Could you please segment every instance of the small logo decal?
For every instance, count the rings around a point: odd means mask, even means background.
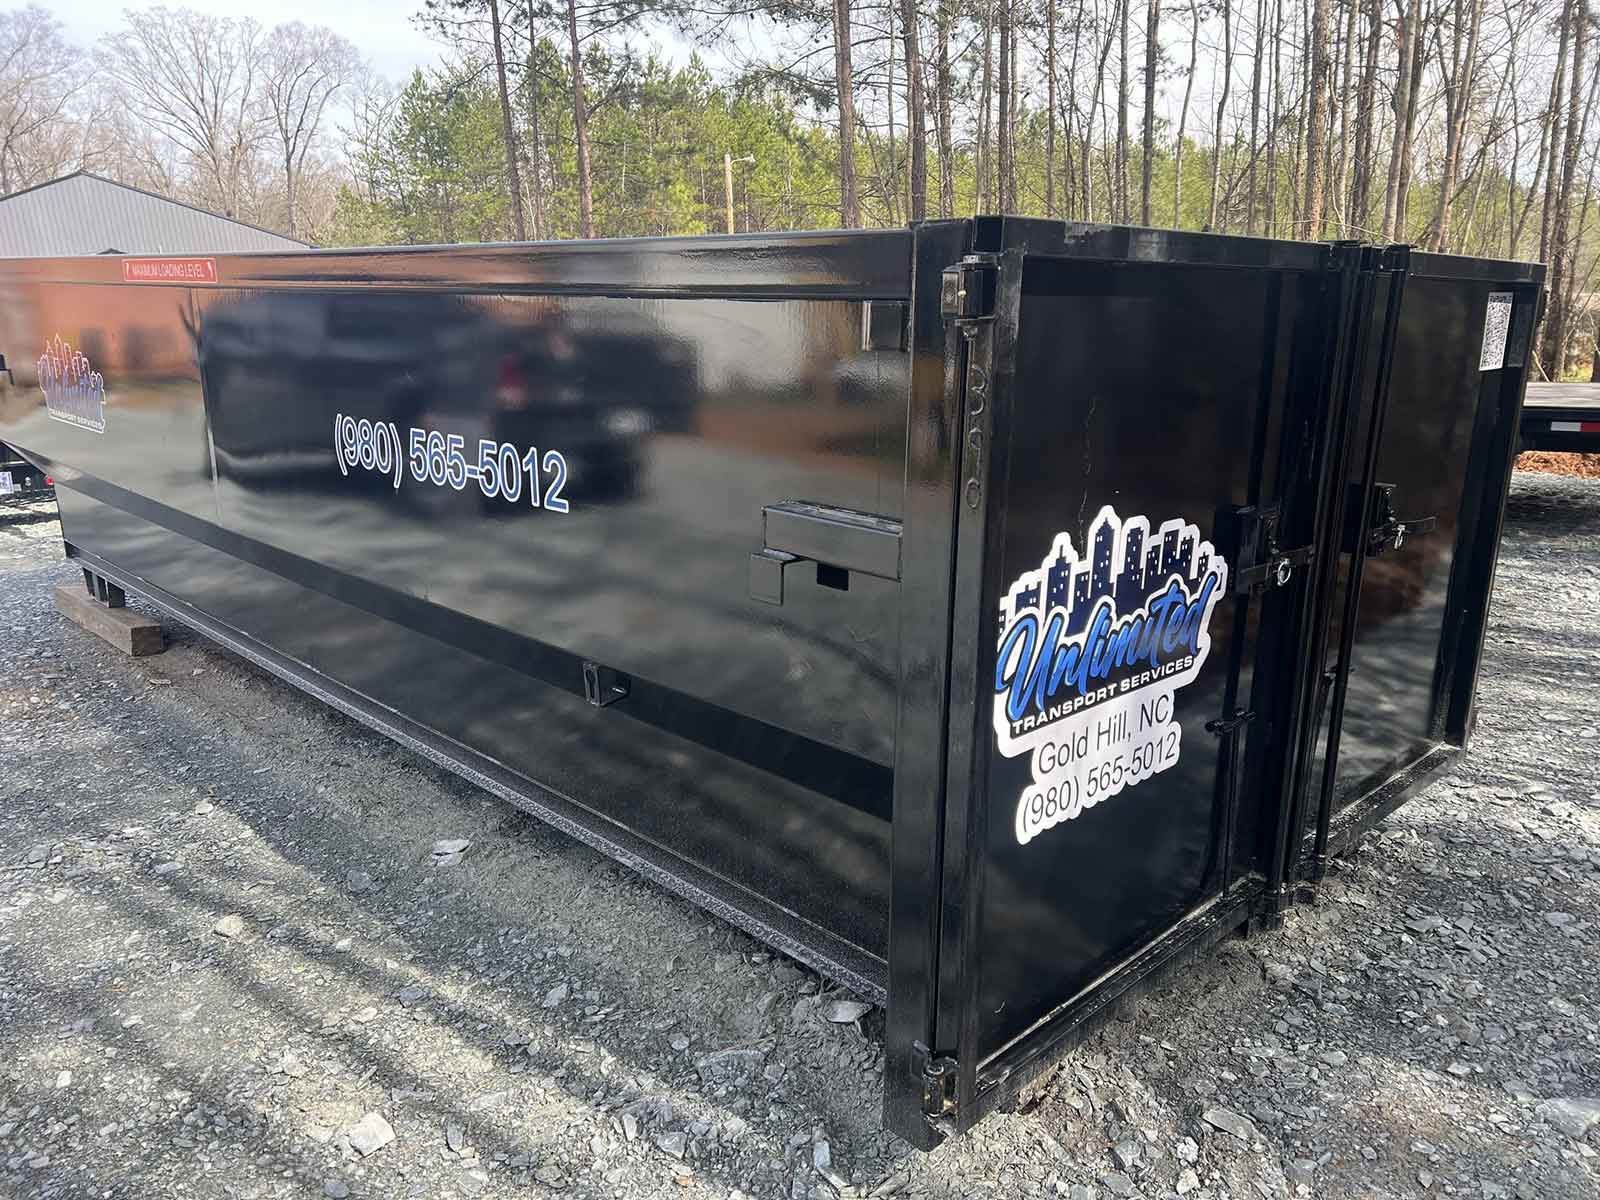
[[[1080,556],[1067,533],[1058,534],[1040,568],[1022,573],[1001,603],[999,651],[996,662],[993,720],[1000,752],[1009,758],[1031,753],[1033,781],[1018,800],[1015,828],[1019,844],[1177,763],[1181,749],[1181,729],[1174,716],[1174,694],[1197,677],[1210,651],[1209,622],[1226,589],[1228,566],[1194,525],[1179,519],[1168,520],[1152,533],[1148,517],[1121,518],[1107,505],[1090,525],[1085,552]]]
[[[87,357],[58,336],[47,344],[45,352],[37,361],[39,384],[45,396],[48,414],[51,418],[102,434],[105,428],[104,403],[104,379],[100,372],[93,370]]]

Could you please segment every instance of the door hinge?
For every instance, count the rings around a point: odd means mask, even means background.
[[[1281,514],[1277,505],[1253,506],[1235,508],[1230,515],[1234,528],[1236,552],[1233,592],[1237,595],[1247,596],[1286,586],[1293,580],[1297,568],[1310,560],[1312,552],[1310,544],[1288,550],[1281,546]]]
[[[922,1100],[924,1115],[934,1121],[952,1117],[957,1113],[957,1061],[948,1055],[936,1055],[920,1042],[914,1045],[914,1057],[922,1087]]]
[[[996,300],[998,264],[992,256],[972,255],[943,270],[941,282],[941,315],[945,320],[967,325],[993,320],[996,314]]]
[[[1370,492],[1364,496],[1358,484],[1354,489],[1350,501],[1352,534],[1347,536],[1345,550],[1354,551],[1358,546],[1368,556],[1378,555],[1390,550],[1401,550],[1410,538],[1432,532],[1438,520],[1433,516],[1400,520],[1395,511],[1394,498],[1397,488],[1395,484],[1378,483],[1373,485]]]

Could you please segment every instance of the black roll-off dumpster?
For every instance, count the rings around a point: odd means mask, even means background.
[[[1275,919],[1320,880],[1328,859],[1461,752],[1468,732],[1543,268],[1351,244],[1320,245],[987,217],[884,231],[529,245],[0,262],[0,348],[15,378],[0,394],[0,436],[56,480],[66,547],[92,585],[126,588],[243,656],[887,1005],[886,1124],[922,1147],[969,1126],[1016,1089],[1128,989],[1216,937]]]

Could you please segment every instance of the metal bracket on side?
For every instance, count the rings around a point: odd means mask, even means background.
[[[632,680],[626,675],[608,667],[586,661],[582,665],[585,697],[589,705],[602,708],[628,697]]]
[[[763,507],[763,548],[750,556],[750,594],[753,599],[776,605],[784,603],[784,577],[788,566],[807,559],[847,583],[848,572],[899,582],[902,522],[888,517],[799,501],[787,501]]]

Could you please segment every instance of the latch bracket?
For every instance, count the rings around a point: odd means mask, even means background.
[[[1236,538],[1237,554],[1233,582],[1233,594],[1243,596],[1258,595],[1266,591],[1287,586],[1293,580],[1297,568],[1310,561],[1312,550],[1310,545],[1287,549],[1281,546],[1281,513],[1278,505],[1247,505],[1231,511]]]
[[[998,265],[993,256],[970,255],[943,271],[941,279],[941,314],[945,320],[965,326],[993,320],[996,313]]]
[[[1394,502],[1397,485],[1379,482],[1373,485],[1364,502],[1359,487],[1352,498],[1351,505],[1356,517],[1357,538],[1365,555],[1376,556],[1391,550],[1400,551],[1409,539],[1432,532],[1438,523],[1435,516],[1399,520]],[[1348,538],[1345,549],[1354,549]]]

